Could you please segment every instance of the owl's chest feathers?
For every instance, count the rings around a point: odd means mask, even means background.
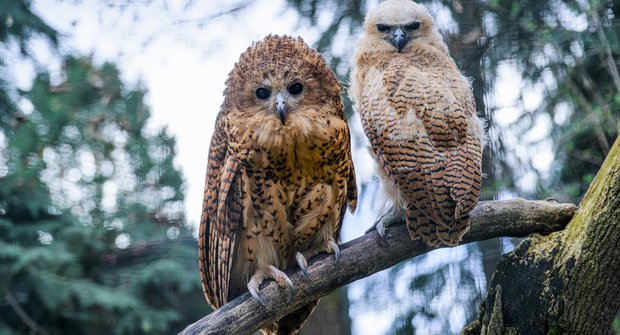
[[[432,51],[423,50],[409,54],[378,58],[361,69],[362,80],[365,84],[362,95],[364,107],[360,110],[363,119],[369,120],[370,132],[375,134],[377,142],[388,141],[395,145],[402,142],[404,146],[413,141],[427,141],[440,154],[436,157],[442,160],[444,152],[450,148],[446,143],[459,140],[451,120],[465,115],[471,93],[468,82],[458,71],[452,60],[447,55]]]
[[[462,76],[452,59],[447,55],[434,48],[426,47],[417,47],[406,53],[400,54],[396,53],[376,52],[369,52],[362,55],[358,61],[360,82],[364,82],[368,85],[379,84],[383,85],[384,74],[390,75],[391,82],[397,85],[401,84],[406,79],[413,80],[413,82],[422,85],[427,81],[441,82],[449,87],[459,88],[464,85],[468,86],[467,81]]]
[[[335,158],[339,157],[338,151],[345,151],[341,146],[337,145],[336,138],[346,127],[344,121],[334,117],[312,118],[296,117],[286,121],[285,125],[258,126],[252,130],[247,143],[248,157],[242,165],[256,173],[268,172],[269,176],[286,184],[290,182],[296,182],[298,175],[302,175],[306,178],[318,178],[324,175],[328,175],[330,170],[335,163]]]

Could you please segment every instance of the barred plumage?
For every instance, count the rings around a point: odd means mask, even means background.
[[[248,289],[260,303],[265,303],[259,296],[259,286],[264,279],[275,279],[280,286],[294,290],[284,271],[297,263],[305,269],[306,259],[322,252],[336,252],[340,229],[347,203],[352,212],[356,204],[355,176],[351,158],[349,131],[345,118],[340,94],[342,87],[319,53],[308,47],[301,38],[269,36],[245,50],[229,76],[224,93],[225,99],[218,117],[210,148],[199,240],[199,263],[204,294],[210,305],[216,309]],[[295,334],[316,306],[317,300],[262,329],[266,334]]]
[[[404,209],[411,239],[421,238],[427,245],[456,245],[469,228],[469,214],[479,199],[481,184],[481,156],[484,137],[482,124],[476,114],[474,98],[468,81],[457,68],[425,7],[408,0],[387,0],[371,10],[366,17],[364,35],[358,43],[353,62],[350,92],[355,110],[360,113],[364,130],[369,139],[391,197],[396,206]]]

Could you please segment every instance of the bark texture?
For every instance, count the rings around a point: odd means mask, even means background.
[[[511,252],[502,257],[493,276],[486,300],[483,304],[479,319],[463,330],[464,334],[610,334],[612,323],[620,307],[620,137],[614,145],[581,203],[578,211],[564,230],[545,236],[535,235],[525,239]]]
[[[186,328],[181,334],[251,334],[266,324],[273,321],[310,302],[326,295],[339,287],[397,264],[405,260],[432,251],[423,242],[411,240],[403,221],[390,225],[384,242],[375,231],[340,246],[341,252],[339,263],[335,264],[333,255],[322,254],[310,260],[308,270],[310,280],[305,279],[299,270],[288,274],[298,292],[291,302],[287,302],[287,291],[271,281],[262,284],[260,294],[267,306],[263,307],[251,297],[249,293],[244,294]],[[503,236],[522,237],[535,232],[545,234],[563,229],[573,216],[577,207],[571,204],[561,204],[551,201],[529,201],[521,199],[481,202],[471,213],[472,226],[470,232],[463,239],[462,244]]]

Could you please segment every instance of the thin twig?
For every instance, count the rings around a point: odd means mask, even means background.
[[[15,312],[25,325],[26,324],[30,329],[30,333],[33,334],[37,334],[37,333],[45,335],[49,335],[49,333],[38,324],[35,320],[30,317],[17,301],[10,291],[8,289],[5,294],[5,299],[9,305]]]

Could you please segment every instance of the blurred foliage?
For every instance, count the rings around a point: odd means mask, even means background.
[[[50,334],[127,334],[170,333],[189,322],[176,309],[185,303],[182,295],[197,291],[199,282],[195,268],[195,246],[183,216],[183,191],[181,174],[173,165],[175,140],[164,129],[153,131],[148,129],[149,112],[143,101],[145,92],[140,89],[127,90],[123,87],[117,69],[109,63],[95,68],[88,59],[68,57],[64,62],[61,84],[53,85],[47,73],[39,73],[25,97],[33,104],[33,112],[14,126],[3,150],[3,157],[0,198],[0,270],[3,274],[0,289],[8,303],[0,305],[2,316],[0,327],[17,334],[28,330]],[[184,237],[191,243],[182,243]]]
[[[94,66],[88,58],[66,57],[60,80],[40,70],[30,90],[21,93],[14,85],[4,57],[16,51],[29,58],[32,40],[43,39],[55,50],[60,42],[58,33],[32,12],[30,0],[0,0],[0,227],[0,313],[0,333],[173,333],[207,311],[199,290],[194,241],[183,217],[183,180],[173,164],[174,140],[165,129],[155,130],[148,128],[149,112],[143,101],[145,90],[125,88],[114,65]],[[442,17],[439,27],[457,64],[471,79],[478,109],[485,118],[491,143],[484,152],[484,200],[505,194],[578,201],[597,171],[620,128],[620,46],[618,26],[619,1],[513,0],[468,1],[439,0],[424,1],[432,15]],[[473,318],[502,246],[499,239],[455,248],[448,258],[434,253],[404,263],[368,281],[363,304],[369,309],[400,305],[391,333],[408,334],[419,332],[446,334]],[[378,1],[354,0],[287,0],[308,25],[322,32],[316,44],[344,83],[348,82],[349,61],[367,9]],[[522,79],[521,95],[514,107],[519,112],[512,124],[501,127],[496,123],[502,105],[495,90],[502,65],[515,69]],[[536,152],[549,145],[555,155],[550,172],[539,171]],[[250,1],[235,1],[204,21],[248,7]],[[523,176],[534,173],[536,188],[523,189]],[[533,107],[525,102],[532,94],[541,96],[541,103]],[[347,115],[352,115],[350,103],[346,102]],[[32,112],[22,110],[20,106],[32,106]],[[405,294],[393,293],[406,287]]]
[[[38,333],[46,334],[158,334],[178,331],[208,311],[200,293],[196,261],[195,242],[183,215],[183,179],[174,164],[175,140],[165,129],[148,128],[150,113],[144,102],[145,90],[125,88],[114,65],[94,66],[88,58],[65,57],[60,78],[54,82],[44,70],[37,74],[31,89],[23,93],[11,86],[4,63],[0,65],[0,107],[0,274],[0,334]],[[3,1],[0,10],[0,53],[7,54],[15,41],[23,55],[29,56],[28,43],[35,37],[45,37],[57,47],[57,33],[31,12],[29,1]],[[26,113],[18,108],[17,100],[31,106],[33,111]]]
[[[44,37],[54,45],[58,43],[58,33],[50,27],[37,16],[32,13],[29,2],[9,0],[0,0],[0,126],[6,131],[8,130],[7,125],[12,122],[21,117],[21,113],[15,103],[16,90],[10,83],[10,79],[6,77],[5,64],[6,56],[9,46],[13,44],[17,46],[22,55],[30,55],[29,43],[34,36]]]
[[[596,173],[620,129],[620,78],[617,67],[620,62],[619,22],[615,17],[620,11],[620,1],[597,1],[533,0],[523,1],[503,0],[481,1],[437,0],[423,1],[433,16],[445,18],[437,26],[443,34],[453,57],[465,75],[471,78],[478,110],[486,119],[490,142],[484,154],[483,167],[485,176],[482,199],[492,199],[500,193],[515,194],[528,197],[552,197],[578,202]],[[390,283],[399,282],[403,277],[411,280],[406,298],[400,299],[393,293],[396,287],[385,284],[384,278],[370,281],[365,299],[366,303],[387,296],[390,304],[405,306],[395,320],[391,333],[414,334],[419,324],[436,334],[452,333],[448,327],[455,309],[464,308],[466,321],[475,315],[482,292],[472,295],[463,292],[478,292],[476,275],[482,269],[488,282],[503,248],[498,239],[458,248],[468,256],[448,263],[440,262],[432,267],[425,266],[426,257],[421,257],[389,270]],[[351,0],[347,1],[325,0],[302,1],[288,0],[289,5],[296,9],[305,22],[321,31],[321,38],[315,45],[328,59],[342,79],[348,76],[347,60],[351,58],[355,39],[361,32],[364,14],[378,1]],[[497,114],[506,104],[495,100],[499,95],[494,89],[499,76],[498,69],[506,64],[520,74],[523,85],[515,106],[519,113],[514,122],[506,127],[499,127],[496,122]],[[554,155],[551,170],[547,172],[538,170],[536,153],[550,143]],[[435,303],[449,287],[459,287],[459,292],[452,295],[454,300],[442,309]],[[526,108],[527,94],[540,96],[542,102],[533,108]],[[534,173],[534,188],[523,188],[523,177]],[[412,265],[416,276],[406,276]],[[512,144],[506,137],[507,131],[512,135]],[[371,294],[378,290],[383,294]]]
[[[569,3],[553,19],[541,32],[545,45],[536,50],[537,55],[544,52],[546,64],[528,66],[531,70],[526,74],[534,80],[543,81],[545,76],[552,76],[556,83],[546,86],[547,95],[543,103],[534,113],[547,114],[554,124],[551,130],[551,137],[554,143],[554,150],[557,154],[549,180],[542,180],[539,189],[540,196],[547,196],[553,190],[552,194],[577,202],[586,191],[620,131],[620,75],[617,67],[620,63],[620,24],[614,16],[620,14],[620,2],[592,2],[587,6]],[[575,32],[559,23],[564,19],[561,12],[568,8],[585,16],[587,21],[587,31]],[[531,55],[530,63],[535,64],[539,60]]]

